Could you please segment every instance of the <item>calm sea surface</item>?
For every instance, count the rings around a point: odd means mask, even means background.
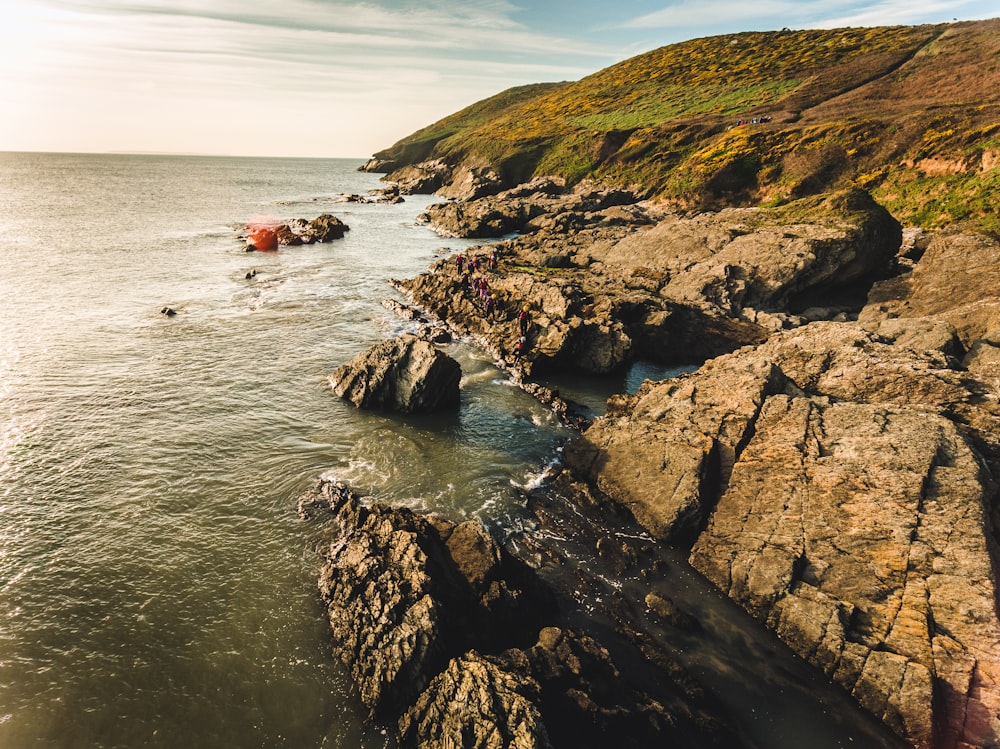
[[[326,473],[389,501],[502,526],[519,518],[518,485],[536,483],[568,435],[546,410],[516,388],[483,355],[461,341],[447,347],[464,369],[459,413],[410,420],[358,411],[332,395],[325,378],[353,355],[408,327],[380,304],[393,293],[387,280],[417,275],[443,252],[469,244],[437,237],[414,219],[433,198],[412,196],[399,206],[341,203],[336,197],[380,187],[376,176],[355,172],[360,161],[0,153],[0,749],[28,747],[391,748],[385,732],[363,723],[347,677],[332,657],[330,636],[316,591],[318,531],[294,514],[297,496]],[[690,574],[677,594],[698,597],[706,625],[721,618],[714,641],[686,644],[693,670],[715,684],[746,729],[765,747],[882,746],[883,742],[845,699],[779,658],[763,677],[764,662],[776,652],[764,635]],[[250,220],[314,217],[331,211],[352,227],[344,240],[265,253],[244,253],[238,234]],[[563,381],[563,391],[599,410],[605,396],[664,373],[640,364],[616,381]],[[159,313],[167,304],[179,311],[172,319]]]
[[[344,675],[331,658],[328,631],[318,603],[314,531],[294,514],[296,496],[327,471],[391,501],[499,523],[517,502],[511,481],[526,483],[551,460],[563,433],[549,415],[467,345],[449,347],[465,370],[461,413],[418,423],[355,411],[326,388],[325,377],[351,356],[405,327],[379,303],[393,293],[386,279],[416,275],[447,245],[461,247],[413,223],[428,198],[412,198],[397,206],[335,203],[334,196],[380,187],[376,177],[354,171],[360,161],[28,154],[0,154],[0,747],[331,747],[386,746],[384,735],[362,727]],[[310,218],[331,211],[352,227],[343,241],[265,253],[244,253],[237,230],[257,218]],[[159,314],[165,304],[180,310],[174,319]]]

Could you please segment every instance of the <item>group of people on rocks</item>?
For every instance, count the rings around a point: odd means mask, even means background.
[[[491,320],[497,305],[485,275],[474,275],[481,267],[483,262],[481,257],[477,255],[467,259],[460,253],[456,258],[457,269],[460,275],[460,283],[463,290],[471,288],[477,298],[485,316]],[[496,251],[486,260],[490,268],[494,270],[497,266]]]
[[[467,256],[460,252],[455,258],[456,270],[460,278],[460,288],[464,291],[471,291],[481,306],[485,319],[494,320],[500,306],[490,287],[486,274],[478,274],[484,264],[491,272],[498,268],[498,251],[494,249],[486,258],[478,254]],[[515,364],[528,353],[528,336],[530,328],[530,305],[525,303],[517,315],[519,335],[512,347]]]

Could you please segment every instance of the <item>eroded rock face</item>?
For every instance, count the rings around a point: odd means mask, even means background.
[[[336,393],[360,408],[414,413],[457,407],[459,400],[460,365],[427,341],[412,335],[406,335],[378,344],[339,368],[330,377],[330,385]]]
[[[538,705],[538,683],[506,670],[473,650],[451,661],[420,696],[415,705],[400,718],[398,730],[401,745],[417,747],[461,747],[471,749],[552,749]]]
[[[576,473],[631,510],[637,519],[660,538],[693,542],[690,561],[702,573],[909,742],[919,747],[995,746],[1000,739],[1000,622],[997,615],[996,485],[985,465],[997,466],[994,435],[999,426],[994,399],[982,399],[982,388],[951,367],[943,350],[914,350],[851,324],[817,323],[773,336],[766,344],[712,360],[696,372],[664,383],[646,383],[635,396],[614,401],[608,413],[566,449],[566,459]]]
[[[1000,314],[1000,240],[981,234],[946,232],[933,237],[911,272],[880,284],[872,290],[867,306],[859,319],[908,318],[926,317],[944,321],[954,326],[966,348],[989,331],[997,329]]]
[[[544,586],[501,550],[477,521],[454,524],[439,518],[418,515],[405,509],[364,503],[344,485],[334,481],[322,481],[298,501],[300,516],[334,519],[340,529],[323,554],[326,560],[320,575],[320,586],[340,658],[351,671],[362,700],[374,716],[395,716],[407,709],[447,662],[475,644],[486,649],[501,649],[532,640],[540,621],[552,615],[552,603]]]
[[[1000,387],[1000,369],[997,365],[997,350],[1000,345],[1000,240],[988,235],[950,231],[934,236],[908,271],[876,285],[869,294],[868,303],[859,316],[860,321],[874,325],[885,325],[892,320],[912,325],[914,320],[922,320],[924,325],[937,325],[941,329],[954,331],[956,342],[951,352],[971,372],[996,388]]]
[[[447,236],[474,238],[499,237],[515,231],[535,231],[542,228],[562,231],[569,228],[604,223],[618,223],[615,219],[597,214],[613,207],[634,204],[638,199],[634,193],[615,189],[604,189],[590,185],[582,185],[566,193],[564,180],[543,178],[497,193],[495,175],[480,175],[477,170],[467,171],[466,178],[437,192],[444,197],[456,198],[453,202],[434,204],[428,207],[425,216],[435,230]]]
[[[604,250],[593,253],[590,257],[607,265],[630,268],[643,267],[664,273],[667,278],[662,294],[681,303],[710,304],[737,316],[746,308],[774,311],[798,310],[812,305],[810,301],[847,288],[858,279],[874,279],[894,257],[902,238],[900,225],[865,192],[851,189],[825,198],[799,201],[795,211],[767,211],[760,209],[733,209],[687,218],[669,218],[645,232],[634,232]]]
[[[756,424],[756,433],[736,464],[729,486],[692,551],[691,562],[715,584],[777,632],[792,648],[849,690],[860,703],[915,746],[989,746],[997,741],[1000,724],[1000,631],[995,606],[997,592],[984,525],[986,488],[979,461],[952,422],[921,410],[883,404],[825,403],[778,395],[768,400]]]
[[[561,625],[555,596],[536,573],[505,550],[478,521],[453,522],[375,503],[365,503],[342,483],[325,479],[299,499],[300,516],[326,522],[333,536],[324,549],[319,585],[336,644],[336,653],[351,673],[362,701],[373,717],[397,723],[400,746],[451,749],[455,747],[572,747],[599,749],[610,746],[694,745],[709,747],[740,747],[744,742],[705,710],[708,701],[681,667],[661,652],[667,666],[644,665],[656,672],[657,693],[651,696],[617,665],[607,649],[593,637]]]

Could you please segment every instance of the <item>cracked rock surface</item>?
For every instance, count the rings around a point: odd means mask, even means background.
[[[692,565],[903,737],[918,747],[996,746],[1000,735],[1000,621],[997,616],[996,553],[990,513],[996,505],[996,487],[988,467],[992,457],[985,430],[998,431],[994,404],[939,352],[909,350],[853,324],[818,323],[773,336],[766,344],[713,360],[696,372],[660,384],[647,383],[635,396],[620,399],[565,454],[570,466],[607,496],[628,507],[639,522],[662,539],[690,541]],[[975,412],[976,419],[958,419],[955,414]]]

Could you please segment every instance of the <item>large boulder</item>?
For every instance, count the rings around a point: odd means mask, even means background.
[[[412,335],[405,335],[379,343],[339,368],[330,376],[330,385],[336,393],[360,408],[415,413],[455,407],[459,404],[460,365],[429,342]]]
[[[641,267],[664,273],[667,279],[661,294],[678,302],[713,305],[737,316],[746,308],[783,311],[803,309],[850,292],[857,282],[870,286],[894,258],[903,236],[899,224],[865,192],[855,189],[827,196],[804,199],[780,208],[729,209],[687,218],[669,217],[647,231],[636,231],[607,247],[595,247],[589,256],[609,266],[631,269]]]

